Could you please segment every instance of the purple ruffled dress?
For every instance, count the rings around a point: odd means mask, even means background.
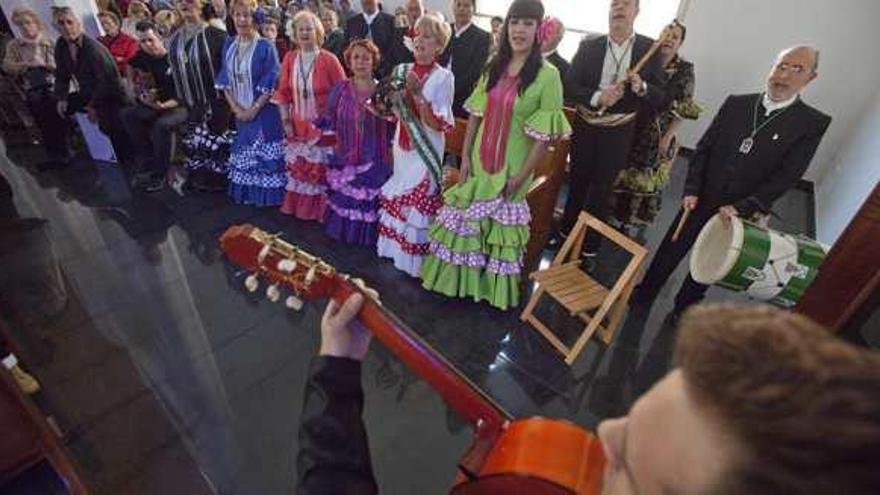
[[[316,122],[318,128],[336,133],[336,146],[327,166],[328,206],[324,220],[327,234],[335,239],[346,243],[373,246],[377,241],[377,232],[380,189],[392,173],[390,143],[392,124],[376,116],[365,108],[365,103],[370,94],[358,94],[352,81],[345,80],[338,82],[329,95],[325,112]]]

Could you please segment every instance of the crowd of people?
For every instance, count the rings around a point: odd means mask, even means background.
[[[44,168],[65,167],[70,157],[69,140],[73,113],[87,116],[110,138],[119,161],[131,175],[133,187],[149,193],[171,186],[180,193],[225,190],[234,203],[274,208],[302,220],[324,222],[328,235],[341,242],[370,246],[429,289],[454,297],[465,297],[504,309],[519,305],[521,274],[531,219],[526,197],[536,166],[557,141],[572,137],[569,194],[556,242],[565,238],[583,209],[604,221],[616,216],[623,223],[652,223],[678,147],[675,135],[682,119],[699,117],[699,106],[694,103],[695,67],[677,54],[688,32],[678,21],[666,28],[655,56],[645,57],[655,41],[634,32],[639,0],[613,0],[609,14],[609,35],[584,38],[570,63],[556,51],[566,31],[560,19],[546,16],[540,0],[516,0],[505,18],[492,18],[490,33],[473,24],[477,0],[451,0],[449,24],[441,13],[427,12],[421,0],[409,0],[393,14],[384,11],[379,0],[361,0],[358,13],[348,1],[167,0],[103,0],[97,15],[104,34],[96,40],[84,34],[80,18],[68,7],[53,8],[53,23],[60,36],[55,43],[35,12],[17,9],[11,17],[22,35],[7,46],[3,67],[20,82],[49,156]],[[756,173],[754,183],[701,209],[701,219],[729,202],[746,200],[760,181],[779,184],[747,209],[765,211],[807,166],[816,146],[805,143],[783,178]],[[787,103],[814,77],[819,51],[803,47],[792,55],[803,73],[789,70],[790,60],[778,60]],[[458,118],[467,120],[457,184],[446,183],[445,136]],[[595,255],[600,238],[588,237],[584,255]],[[820,139],[828,121],[818,119],[813,137]],[[575,108],[579,117],[569,121],[562,104]],[[183,167],[174,166],[174,149],[181,151]],[[764,109],[787,108],[774,99]],[[712,179],[737,182],[738,178],[720,175]],[[745,152],[741,159],[770,157]],[[674,268],[678,254],[665,263]]]

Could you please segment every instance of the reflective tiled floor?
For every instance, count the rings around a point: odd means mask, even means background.
[[[635,397],[665,373],[674,330],[663,322],[685,270],[683,263],[651,310],[630,313],[615,342],[608,348],[592,342],[570,369],[534,331],[519,321],[519,311],[501,312],[482,305],[432,294],[366,249],[337,245],[323,235],[321,226],[286,218],[274,210],[230,205],[222,193],[181,197],[169,190],[152,196],[132,194],[119,168],[82,159],[64,171],[36,172],[38,150],[15,148],[0,160],[0,170],[13,189],[16,221],[5,210],[0,245],[0,311],[11,325],[22,359],[44,386],[36,401],[55,416],[67,435],[66,442],[88,483],[98,494],[287,494],[295,484],[296,432],[307,365],[316,349],[321,302],[295,314],[243,289],[243,275],[223,260],[216,239],[231,224],[249,222],[299,244],[345,271],[366,279],[381,292],[384,303],[514,415],[560,416],[592,428],[605,416],[623,413]],[[365,363],[366,418],[377,479],[384,494],[443,493],[454,474],[456,461],[468,444],[470,431],[428,386],[376,344]],[[672,219],[685,168],[679,164],[660,220],[641,234],[652,249]],[[804,232],[808,202],[805,194],[793,191],[779,206],[788,232]],[[614,253],[602,253],[598,265],[604,268],[620,265]],[[739,299],[735,295],[713,288],[709,299]]]

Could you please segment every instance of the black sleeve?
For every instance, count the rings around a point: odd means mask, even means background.
[[[683,196],[691,195],[699,197],[701,193],[707,167],[707,164],[711,154],[711,151],[717,140],[722,124],[724,112],[727,108],[732,98],[728,97],[722,105],[712,122],[699,141],[689,163],[687,176]]]
[[[666,107],[666,91],[667,77],[665,73],[659,51],[652,56],[646,65],[643,78],[646,83],[647,89],[647,93],[645,97],[648,103],[655,112],[663,111]]]
[[[598,87],[588,87],[585,82],[587,78],[588,62],[588,44],[585,40],[580,45],[571,63],[571,66],[564,81],[564,89],[566,100],[586,106],[590,106],[590,102],[595,92],[598,91]]]
[[[71,75],[70,70],[70,65],[65,58],[66,55],[69,59],[69,55],[64,52],[68,50],[66,43],[58,42],[55,43],[54,55],[56,67],[54,89],[55,97],[61,101],[67,101],[69,95]]]
[[[96,100],[118,96],[122,96],[122,90],[119,72],[115,61],[107,48],[98,42],[92,42],[94,53],[94,64],[93,69],[97,75],[96,80],[96,86],[91,100],[86,106],[90,106],[94,104]]]
[[[813,131],[800,138],[786,154],[782,162],[769,179],[765,181],[748,197],[733,204],[741,216],[748,217],[758,211],[769,213],[773,203],[789,189],[794,186],[807,170],[818,147],[831,121],[831,117],[823,116],[822,120],[815,125]]]
[[[297,457],[298,486],[296,492],[302,495],[344,494],[349,495],[372,495],[379,492],[373,475],[366,432],[362,419],[364,395],[361,385],[361,362],[349,359],[332,357],[317,357],[311,363],[298,435],[300,448]]]

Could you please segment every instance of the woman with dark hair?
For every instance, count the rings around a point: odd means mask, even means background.
[[[470,113],[464,143],[459,183],[443,193],[444,204],[429,231],[431,253],[425,261],[422,272],[423,287],[451,296],[470,297],[477,301],[484,300],[501,309],[518,306],[522,258],[529,236],[530,211],[525,198],[535,169],[552,142],[567,138],[572,132],[562,108],[562,85],[557,69],[542,58],[539,32],[545,9],[539,0],[516,0],[511,6],[502,28],[499,49],[464,106]]]
[[[668,35],[658,52],[667,76],[665,105],[657,111],[638,120],[635,137],[629,156],[629,165],[617,177],[612,198],[614,215],[622,224],[637,225],[647,225],[652,224],[660,210],[662,192],[669,180],[672,165],[678,152],[677,131],[684,119],[696,120],[702,110],[693,100],[695,85],[694,65],[680,56],[678,52],[686,37],[686,26],[676,21],[668,29]]]

